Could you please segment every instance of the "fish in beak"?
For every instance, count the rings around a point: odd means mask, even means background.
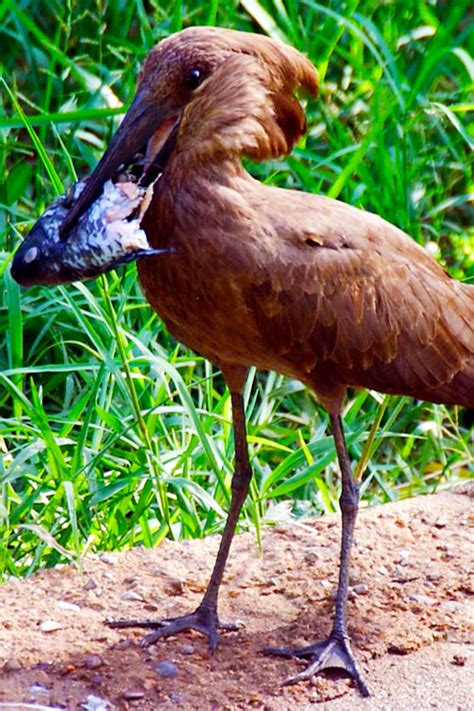
[[[179,123],[179,115],[168,115],[153,102],[145,90],[139,90],[109,146],[94,170],[87,179],[84,188],[64,219],[60,229],[60,239],[68,239],[68,233],[80,217],[100,195],[107,180],[114,180],[121,170],[133,164],[138,153],[144,152],[146,156],[144,171],[139,182],[146,186],[161,172],[174,147]]]
[[[60,197],[47,208],[18,249],[12,261],[11,272],[14,279],[23,286],[42,284],[56,284],[88,279],[136,259],[170,253],[170,249],[152,249],[140,224],[153,196],[154,185],[160,176],[175,146],[179,122],[178,114],[165,115],[151,102],[144,91],[139,91],[105,153],[90,176],[72,186],[66,195]]]
[[[49,206],[33,227],[14,255],[11,267],[11,275],[21,286],[47,285],[58,284],[94,278],[112,269],[140,258],[169,253],[171,249],[152,249],[148,243],[147,236],[140,226],[142,218],[152,198],[154,181],[146,188],[132,182],[116,182],[107,179],[100,195],[69,230],[67,239],[61,239],[59,233],[60,227],[68,213],[70,202],[79,199],[86,186],[84,181],[75,182],[66,196],[61,196]]]

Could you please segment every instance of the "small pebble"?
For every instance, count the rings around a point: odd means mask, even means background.
[[[9,659],[4,663],[3,668],[4,672],[14,672],[19,670],[23,667],[22,666],[18,659],[13,658]]]
[[[122,594],[121,599],[123,601],[143,601],[143,596],[139,593],[133,590],[129,590]]]
[[[448,525],[448,521],[447,519],[443,517],[438,517],[440,518],[437,518],[434,524],[435,527],[440,529],[445,527]]]
[[[183,581],[179,579],[171,579],[168,583],[166,587],[166,592],[170,595],[175,596],[179,596],[184,594],[185,590],[185,586]]]
[[[448,601],[442,601],[440,604],[440,608],[449,612],[459,612],[463,613],[468,611],[468,602],[461,602],[454,600],[450,600]]]
[[[84,590],[89,591],[97,588],[97,584],[93,578],[90,578],[86,583],[84,586]]]
[[[66,611],[77,612],[81,609],[79,605],[66,601],[62,600],[58,602],[58,607],[61,609]]]
[[[408,565],[410,557],[410,553],[408,550],[404,549],[400,551],[400,558],[398,562],[399,564],[403,566]]]
[[[134,586],[138,581],[139,583],[139,578],[136,576],[130,576],[125,578],[124,577],[123,584],[129,586]]]
[[[149,612],[157,612],[159,608],[158,607],[158,606],[151,603],[146,603],[143,607],[145,608],[143,609]]]
[[[39,626],[40,631],[44,633],[50,633],[62,629],[62,625],[54,620],[44,620]]]
[[[170,678],[177,676],[178,670],[177,666],[173,662],[166,660],[160,662],[155,666],[155,670],[159,675],[163,677]]]
[[[92,670],[101,667],[104,663],[102,658],[96,654],[91,654],[84,658],[84,666],[88,669]]]
[[[393,566],[391,573],[392,576],[395,581],[401,583],[405,583],[417,579],[417,576],[411,576],[407,570],[406,564],[397,564]]]
[[[447,553],[450,553],[452,549],[452,546],[448,543],[441,543],[436,547],[440,550]]]
[[[356,595],[365,595],[369,593],[369,589],[368,585],[364,584],[357,584],[353,586],[353,590]]]
[[[100,560],[108,565],[115,565],[117,561],[115,560],[117,559],[108,554],[104,553],[103,553],[98,556]]]
[[[180,705],[182,704],[182,694],[174,691],[169,694],[169,698],[171,702],[175,704]],[[215,708],[215,706],[214,706],[210,708]]]
[[[399,655],[403,656],[409,654],[410,650],[410,649],[409,645],[404,645],[403,643],[401,644],[392,644],[388,646],[387,650],[389,654]]]
[[[107,711],[111,708],[109,702],[94,695],[90,694],[87,697],[86,703],[81,704],[81,708],[85,711]]]
[[[194,653],[195,649],[193,645],[191,644],[185,644],[180,648],[179,652],[183,655],[191,655]]]
[[[408,596],[409,599],[421,605],[430,607],[437,603],[437,599],[421,594],[413,594]]]
[[[43,694],[48,693],[48,690],[43,686],[39,684],[35,683],[30,687],[29,692],[33,694]]]
[[[143,699],[145,696],[145,692],[141,690],[137,689],[127,689],[122,692],[122,698],[130,701]]]
[[[458,666],[465,666],[467,660],[466,656],[459,654],[455,654],[457,655],[454,655],[451,663]]]
[[[129,639],[125,638],[118,641],[116,645],[115,644],[116,649],[121,650],[127,649],[132,645],[132,641]]]
[[[45,662],[39,662],[34,666],[35,670],[41,672],[42,676],[43,675],[44,679],[48,679],[51,666],[49,663]]]

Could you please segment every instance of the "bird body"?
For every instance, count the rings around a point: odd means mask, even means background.
[[[216,364],[276,370],[311,386],[330,412],[338,412],[347,386],[366,387],[384,392],[408,395],[433,402],[456,403],[471,407],[474,403],[474,287],[455,281],[411,238],[378,216],[325,197],[263,185],[249,176],[240,164],[226,163],[184,174],[179,167],[179,152],[168,164],[143,225],[154,248],[173,248],[167,258],[147,259],[138,266],[145,296],[175,337]]]

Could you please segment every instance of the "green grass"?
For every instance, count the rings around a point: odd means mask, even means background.
[[[11,254],[47,204],[69,183],[93,168],[132,95],[140,62],[157,39],[192,23],[211,23],[279,36],[307,53],[319,68],[322,82],[321,100],[308,106],[309,133],[287,160],[250,167],[257,177],[270,183],[325,193],[381,214],[426,245],[457,278],[474,281],[474,234],[472,230],[472,124],[474,64],[470,56],[474,19],[468,2],[376,2],[371,0],[319,3],[312,0],[166,3],[118,0],[43,3],[31,0],[0,0],[2,83],[0,121],[0,163],[4,178],[0,191],[0,341],[0,536],[0,575],[21,575],[65,559],[79,559],[83,551],[158,544],[163,537],[192,538],[222,530],[229,499],[233,460],[230,401],[219,372],[174,341],[142,298],[134,267],[85,284],[20,291],[7,272]],[[246,392],[250,449],[255,475],[241,524],[259,529],[265,522],[335,510],[339,479],[325,413],[301,385],[275,374],[252,373]],[[472,438],[457,410],[373,393],[351,393],[345,411],[345,426],[351,457],[364,460],[363,497],[368,504],[434,491],[472,474]]]

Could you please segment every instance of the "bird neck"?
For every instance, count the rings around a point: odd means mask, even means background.
[[[180,150],[174,153],[170,159],[165,172],[164,177],[169,186],[173,188],[174,193],[184,190],[202,195],[207,191],[215,192],[216,186],[233,187],[237,182],[253,180],[244,167],[240,158],[236,156],[218,159],[214,156],[214,160],[206,160],[201,156],[189,151]]]
[[[249,196],[255,192],[255,181],[245,170],[240,160],[228,160],[217,163],[202,164],[193,162],[187,155],[178,153],[173,156],[158,184],[158,188],[150,213],[146,218],[150,218],[150,224],[159,225],[158,232],[174,239],[189,239],[189,235],[194,235],[208,233],[211,237],[221,230],[231,233],[236,232],[238,220],[251,219],[252,208]]]

